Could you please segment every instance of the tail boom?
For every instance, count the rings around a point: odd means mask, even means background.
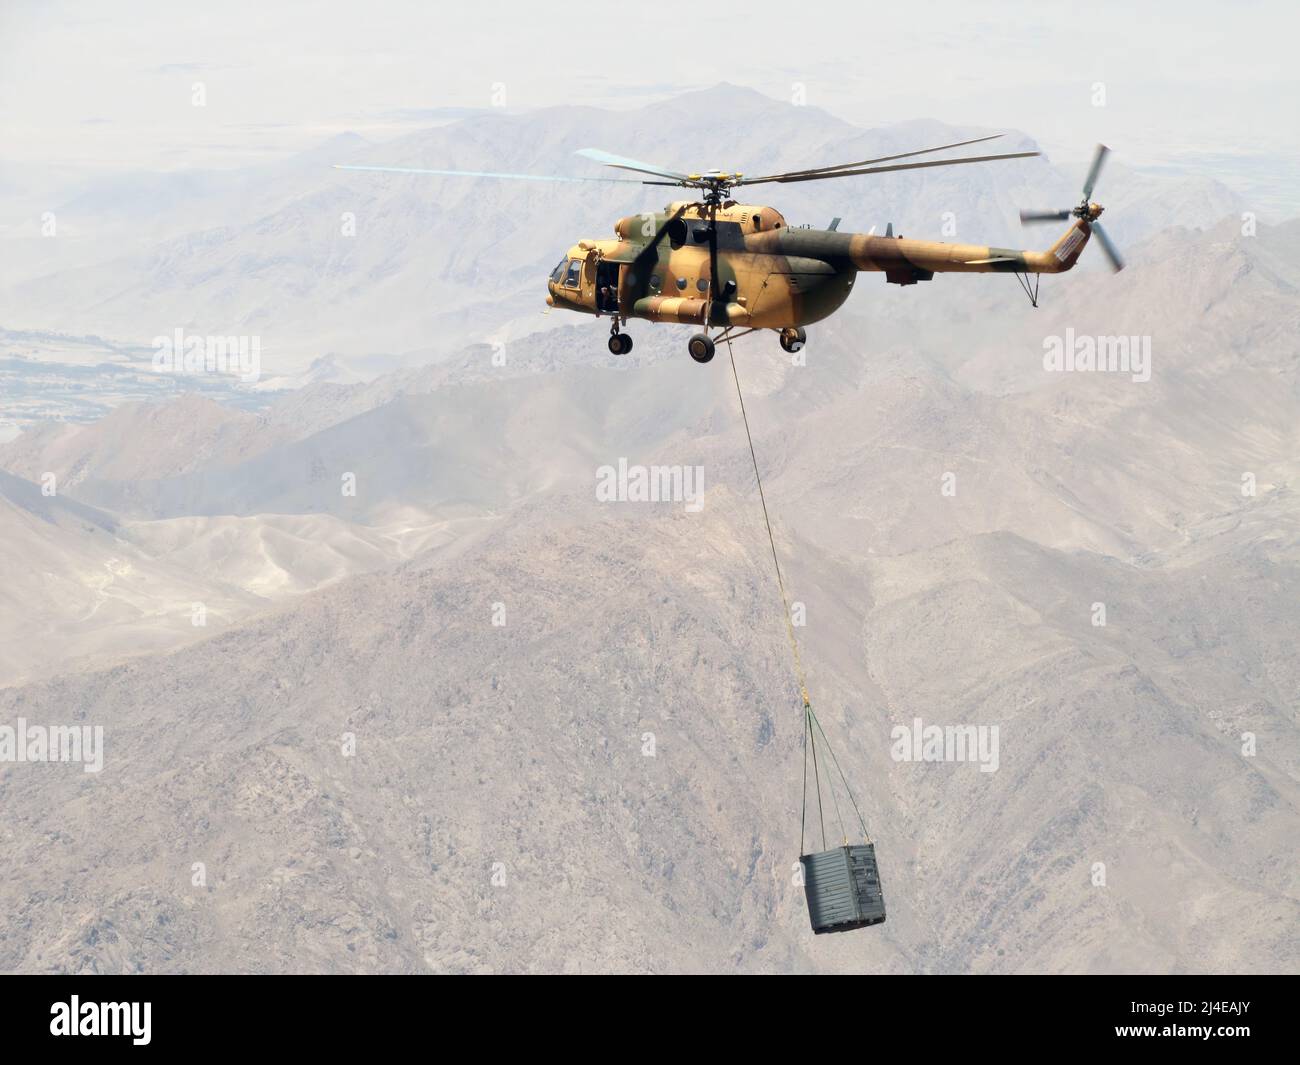
[[[839,264],[858,271],[884,272],[890,282],[905,284],[928,279],[938,272],[965,272],[1060,273],[1073,268],[1092,232],[1089,219],[1077,219],[1049,250],[1037,251],[818,230],[787,229],[750,235],[745,238],[746,250],[804,257]]]
[[[902,239],[856,234],[851,237],[849,255],[857,269],[863,271],[880,271],[892,274],[910,270],[921,273],[967,272],[1061,273],[1070,270],[1075,265],[1091,233],[1089,222],[1081,219],[1071,225],[1055,244],[1045,251],[1010,249],[976,245]]]

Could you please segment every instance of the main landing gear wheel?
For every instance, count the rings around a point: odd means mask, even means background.
[[[801,327],[782,329],[780,335],[780,342],[782,349],[789,353],[795,353],[802,349],[806,341],[806,331]]]
[[[713,340],[707,335],[702,333],[693,335],[688,342],[688,350],[692,358],[697,362],[703,364],[709,362],[715,355],[715,346]]]
[[[633,344],[632,338],[628,335],[620,333],[620,323],[616,316],[611,325],[608,346],[609,351],[615,355],[623,355],[628,353],[632,350]]]

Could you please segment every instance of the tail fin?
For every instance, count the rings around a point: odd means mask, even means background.
[[[1045,261],[1040,267],[1039,272],[1052,273],[1068,271],[1074,266],[1087,243],[1092,231],[1090,223],[1084,219],[1078,219],[1058,240],[1046,253],[1039,253]]]

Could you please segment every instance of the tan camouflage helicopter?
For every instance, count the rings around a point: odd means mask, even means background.
[[[1014,272],[1036,306],[1038,275],[1071,270],[1093,232],[1115,270],[1123,269],[1122,259],[1098,221],[1104,208],[1089,201],[1109,148],[1098,144],[1077,206],[1056,211],[1019,213],[1023,223],[1076,219],[1048,251],[1032,251],[894,237],[891,224],[884,236],[838,232],[839,217],[824,230],[790,226],[775,208],[735,202],[732,189],[767,183],[781,184],[1038,156],[1034,151],[906,163],[894,161],[996,139],[997,134],[937,147],[838,165],[752,177],[724,172],[684,173],[587,148],[576,153],[614,168],[649,175],[649,179],[578,177],[353,165],[338,169],[561,182],[616,182],[689,188],[703,193],[700,202],[672,201],[664,210],[621,218],[614,227],[616,239],[587,239],[573,245],[549,276],[547,304],[612,320],[608,347],[616,355],[632,351],[632,338],[620,329],[633,319],[700,326],[688,342],[690,357],[703,364],[713,359],[715,343],[767,329],[777,331],[782,349],[796,353],[806,342],[805,326],[826,318],[845,303],[859,271],[883,272],[887,283],[905,285],[931,280],[936,272]]]

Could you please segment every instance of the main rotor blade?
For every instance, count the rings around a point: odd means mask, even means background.
[[[1095,184],[1110,149],[1105,144],[1098,144],[1097,148],[1083,187],[1083,198],[1090,201]]]
[[[1073,213],[1072,209],[1066,209],[1055,211],[1031,211],[1021,210],[1019,214],[1021,224],[1054,221],[1062,221],[1070,218]]]
[[[1003,137],[1003,133],[992,135],[921,150],[837,165],[793,171],[755,177],[752,181],[769,181],[796,176],[828,173],[834,171],[871,165],[982,142]]]
[[[574,153],[612,167],[682,181],[688,180],[689,175],[664,168],[655,164],[650,164],[612,154],[599,149],[585,148]]]
[[[545,182],[576,183],[598,182],[607,183],[627,183],[644,184],[634,179],[624,179],[608,177],[582,177],[470,171],[361,165],[335,164],[333,168],[343,170],[443,176],[461,176],[481,178],[523,180]]]
[[[1100,223],[1095,221],[1091,227],[1111,264],[1113,269],[1117,272],[1124,269],[1125,264],[1121,255]]]
[[[955,159],[836,171],[831,173],[783,176],[777,176],[769,178],[745,179],[735,183],[737,185],[748,185],[768,182],[787,183],[870,174],[975,163],[998,160],[1035,157],[1041,154],[1037,151]]]

